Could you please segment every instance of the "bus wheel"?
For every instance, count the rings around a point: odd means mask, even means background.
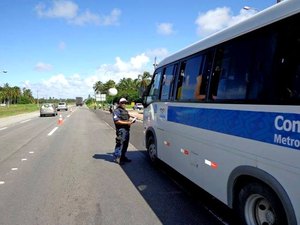
[[[153,137],[150,137],[148,140],[148,154],[150,159],[152,163],[156,164],[158,160],[157,155],[157,149],[155,141]]]
[[[277,225],[288,224],[284,211],[284,209],[280,201],[274,192],[270,188],[265,185],[257,183],[247,184],[244,188],[242,188],[239,194],[238,205],[238,210],[242,220],[243,224],[248,225]]]

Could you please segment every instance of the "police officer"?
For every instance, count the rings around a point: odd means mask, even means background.
[[[130,132],[130,128],[131,124],[135,122],[135,119],[131,120],[130,117],[131,117],[128,112],[125,108],[125,103],[126,105],[127,101],[125,98],[121,98],[117,107],[113,112],[113,120],[115,124],[116,130],[116,142],[114,154],[114,161],[119,164],[123,164],[125,162],[131,162],[131,160],[130,159],[126,157],[126,154],[129,142]]]

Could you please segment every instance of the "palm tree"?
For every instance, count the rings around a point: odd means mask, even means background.
[[[8,83],[5,83],[3,89],[4,101],[9,105],[12,95],[12,90]]]
[[[11,88],[11,92],[12,96],[11,95],[12,99],[12,104],[14,104],[18,103],[18,100],[21,96],[21,91],[19,87],[15,86]]]
[[[107,81],[104,85],[104,89],[103,87],[104,90],[102,91],[106,94],[107,94],[109,89],[112,88],[114,88],[116,85],[115,81],[111,80]]]
[[[32,94],[32,91],[29,89],[23,88],[23,97],[27,100],[32,103],[34,102],[34,98]]]
[[[146,89],[149,84],[150,84],[152,76],[150,73],[145,71],[142,75],[138,75],[139,87],[139,96],[142,96],[143,93]]]
[[[96,94],[97,93],[102,93],[104,85],[103,84],[101,81],[98,81],[94,84],[93,88]]]
[[[122,91],[133,90],[131,89],[135,90],[136,88],[136,84],[135,86],[134,80],[133,80],[130,78],[122,78],[119,82],[117,86],[119,88],[117,88],[120,92]]]
[[[3,103],[4,97],[4,91],[2,87],[0,87],[0,103]]]

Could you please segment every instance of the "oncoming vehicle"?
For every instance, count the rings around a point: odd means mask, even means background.
[[[142,103],[136,103],[133,108],[135,110],[143,110],[144,108]]]
[[[255,225],[267,224],[272,225],[293,225],[300,224],[300,166],[300,62],[299,58],[300,46],[300,0],[288,0],[279,3],[238,24],[219,32],[168,57],[159,64],[155,71],[151,82],[144,94],[144,115],[145,141],[149,156],[154,163],[158,160],[165,162],[186,177],[234,210],[241,219],[240,224]]]
[[[51,115],[51,116],[55,116],[57,115],[57,111],[55,105],[50,103],[44,103],[46,104],[42,104],[40,108],[40,117]]]
[[[63,110],[68,111],[68,107],[66,102],[59,102],[57,107],[57,111]]]
[[[81,97],[76,97],[76,106],[83,106],[83,98]]]

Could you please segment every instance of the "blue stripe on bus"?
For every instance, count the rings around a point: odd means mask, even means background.
[[[300,150],[300,115],[293,113],[262,112],[260,112],[219,109],[211,109],[199,108],[185,107],[169,106],[168,109],[167,120],[173,122],[221,133],[264,142],[278,145]]]

